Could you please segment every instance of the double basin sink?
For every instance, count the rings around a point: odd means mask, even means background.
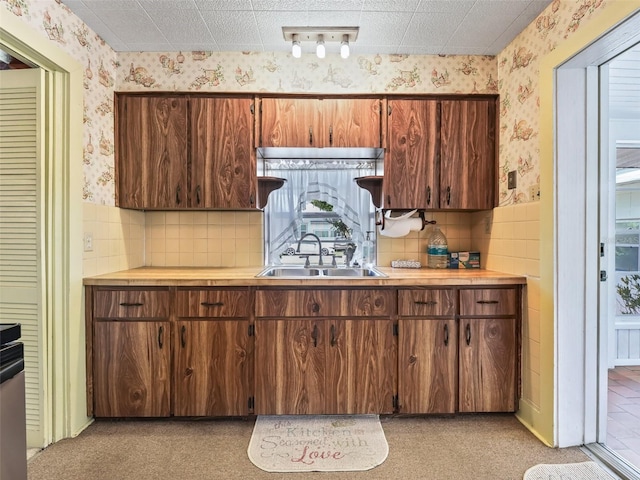
[[[321,266],[313,267],[272,266],[266,268],[256,276],[259,277],[274,277],[297,278],[311,278],[316,279],[319,277],[385,277],[388,276],[372,267],[328,267],[326,268]]]

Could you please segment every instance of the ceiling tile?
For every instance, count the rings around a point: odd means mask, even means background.
[[[142,43],[166,42],[165,37],[145,12],[129,11],[127,15],[123,15],[120,11],[104,11],[99,14],[100,18],[121,41],[127,43],[131,42]]]
[[[193,0],[137,0],[140,5],[147,11],[152,11],[156,10],[165,11],[169,11],[172,9],[177,9],[182,10],[187,9],[196,10],[197,7]]]
[[[308,10],[308,26],[358,26],[360,22],[360,11],[328,11]]]
[[[444,45],[455,30],[458,24],[455,14],[437,13],[415,13],[412,18],[402,42],[400,50],[406,46],[410,46],[415,47],[431,45]]]
[[[306,11],[306,5],[302,4],[300,0],[252,0],[253,10],[265,10],[288,11]]]
[[[361,11],[363,6],[364,0],[306,0],[300,2],[310,11],[314,10],[337,11],[347,11],[354,10]]]
[[[218,44],[235,44],[245,44],[249,43],[258,44],[262,43],[258,31],[255,18],[252,12],[240,12],[242,13],[227,11],[218,12],[208,11],[203,11],[201,14],[213,37]]]
[[[443,13],[454,13],[458,15],[462,18],[466,15],[476,2],[473,0],[422,0],[416,9],[416,12]]]
[[[278,44],[284,41],[282,30],[282,26],[305,26],[309,25],[307,12],[275,11],[263,11],[255,13],[255,17],[259,34],[263,44]]]
[[[386,0],[365,0],[362,9],[364,11],[389,12],[397,11],[410,12],[414,12],[421,0],[406,0],[402,1]]]
[[[251,0],[193,0],[195,4],[199,10],[216,10],[214,11],[223,10],[230,10],[235,11],[248,10],[246,11],[252,10],[252,4]]]
[[[212,41],[212,34],[208,26],[202,18],[200,12],[196,10],[173,10],[170,16],[166,12],[156,11],[152,14],[155,22],[159,29],[164,35],[170,43],[196,43]]]
[[[408,26],[411,21],[413,14],[409,12],[403,12],[396,11],[392,12],[362,12],[361,17],[361,25],[356,43],[359,45],[366,44],[377,45],[393,45],[397,46],[402,41]],[[389,28],[389,25],[394,25],[394,28]]]

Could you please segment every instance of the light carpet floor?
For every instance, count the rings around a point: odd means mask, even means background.
[[[57,442],[36,455],[28,463],[28,480],[123,480],[172,479],[189,480],[212,479],[302,479],[315,478],[323,480],[346,479],[387,480],[391,479],[414,480],[521,480],[526,470],[539,463],[571,463],[591,460],[578,448],[553,449],[544,445],[511,415],[463,415],[455,417],[428,417],[414,418],[382,417],[381,421],[389,446],[389,455],[383,464],[371,470],[360,472],[276,473],[264,472],[252,464],[246,453],[254,424],[254,419],[192,420],[98,420],[77,437]]]

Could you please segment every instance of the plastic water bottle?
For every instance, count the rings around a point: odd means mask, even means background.
[[[373,243],[370,238],[370,231],[367,230],[366,239],[363,243],[362,247],[363,255],[362,262],[364,267],[372,266],[374,261],[374,253],[373,251],[374,247]]]
[[[436,225],[428,239],[428,246],[427,250],[428,256],[428,268],[448,268],[448,245],[446,237]]]

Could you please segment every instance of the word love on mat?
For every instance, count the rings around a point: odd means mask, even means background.
[[[258,416],[248,448],[249,459],[259,468],[268,472],[350,471],[369,470],[385,461],[388,454],[388,446],[378,415],[368,415],[345,416],[341,415],[319,415],[317,416]]]

